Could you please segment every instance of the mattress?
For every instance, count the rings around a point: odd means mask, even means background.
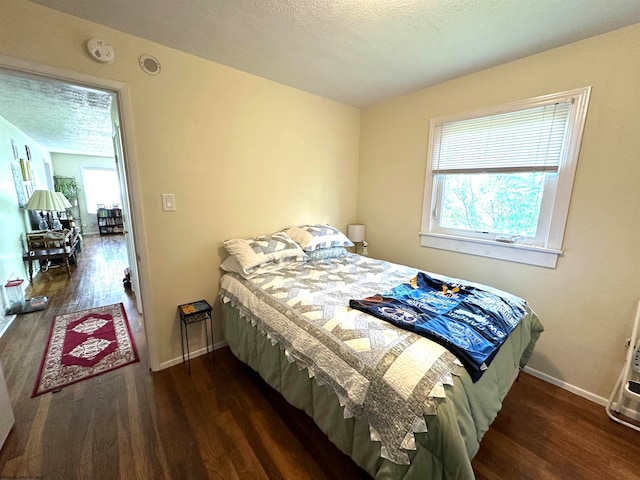
[[[225,337],[233,353],[254,369],[291,404],[307,412],[332,442],[375,478],[473,478],[471,460],[479,448],[479,442],[500,409],[502,402],[519,370],[526,363],[543,328],[535,313],[529,308],[481,378],[475,384],[453,355],[442,347],[418,335],[348,307],[350,298],[362,298],[394,287],[416,276],[417,269],[351,254],[344,257],[310,262],[294,262],[256,273],[248,279],[232,273],[224,274],[221,280],[220,296],[223,303]]]

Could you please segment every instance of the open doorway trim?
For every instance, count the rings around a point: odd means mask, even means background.
[[[148,261],[146,231],[142,209],[142,200],[138,165],[133,138],[133,120],[128,85],[121,82],[72,71],[49,66],[18,58],[0,55],[0,67],[18,72],[29,73],[50,78],[56,81],[66,81],[72,83],[114,92],[118,102],[118,107],[121,125],[124,155],[123,164],[126,169],[132,222],[135,226],[134,231],[134,239],[136,247],[137,266],[140,282],[140,301],[146,312],[144,324],[147,341],[148,363],[153,372],[161,369],[158,354],[155,326],[149,319],[150,308],[152,304],[152,294],[149,288],[150,275]]]

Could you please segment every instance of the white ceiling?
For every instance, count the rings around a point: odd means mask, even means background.
[[[32,0],[37,3],[263,77],[357,107],[363,107],[453,78],[595,35],[640,22],[640,0],[167,0]],[[4,100],[14,92],[8,87],[0,90],[0,114],[47,147],[63,140],[59,128],[46,134],[40,131],[55,126],[55,122],[39,123],[53,114],[43,97],[36,101],[28,118],[19,118],[20,103],[12,107]],[[74,145],[71,136],[80,134],[82,125],[76,124],[74,133],[66,133],[66,144],[54,149],[71,151],[90,146]],[[55,90],[39,93],[47,98],[58,94]],[[75,102],[75,108],[90,102]],[[0,84],[7,80],[0,75]]]
[[[368,106],[380,101],[466,74],[635,23],[640,22],[640,0],[107,0],[33,0],[38,3],[168,46],[357,107]]]
[[[113,94],[27,75],[18,75],[14,72],[0,69],[0,115],[49,151],[100,156],[113,156],[111,109]]]

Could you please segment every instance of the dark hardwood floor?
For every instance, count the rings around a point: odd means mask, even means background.
[[[0,356],[17,421],[0,453],[0,478],[89,479],[349,479],[368,478],[366,474],[337,450],[304,413],[291,407],[248,368],[235,359],[227,348],[217,350],[215,366],[207,356],[193,359],[191,377],[183,364],[152,374],[147,370],[143,319],[135,312],[135,299],[121,287],[126,261],[122,236],[86,237],[77,267],[69,280],[63,268],[36,275],[30,295],[47,294],[51,299],[46,311],[18,316],[0,340]],[[640,434],[609,420],[601,407],[524,373],[506,398],[503,409],[482,443],[482,448],[473,463],[478,479],[640,479]],[[118,302],[125,305],[142,361],[48,394],[30,398],[52,317],[58,314]]]

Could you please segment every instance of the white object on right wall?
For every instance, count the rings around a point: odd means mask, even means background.
[[[166,212],[172,211],[176,211],[175,195],[171,193],[172,194],[161,194],[162,200],[162,210]]]
[[[619,416],[622,412],[631,419],[638,421],[640,417],[640,301],[638,301],[631,337],[627,339],[627,349],[626,360],[606,406],[606,413],[613,420],[635,430],[640,431],[640,425],[630,422]]]

